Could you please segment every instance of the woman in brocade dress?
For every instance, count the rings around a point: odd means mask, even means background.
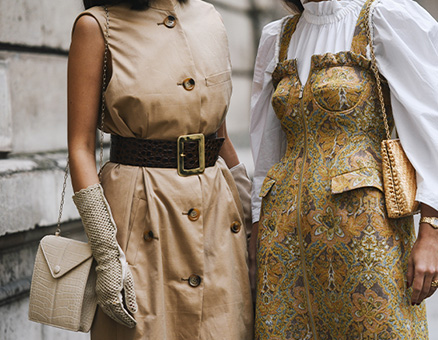
[[[338,1],[291,1],[300,13],[269,24],[264,28],[256,62],[252,101],[251,136],[255,167],[253,191],[253,235],[258,234],[257,251],[254,237],[249,254],[254,266],[256,255],[256,302],[255,339],[355,340],[360,339],[428,339],[424,300],[435,292],[438,282],[438,120],[438,23],[424,10],[412,0],[342,0]],[[395,124],[405,151],[417,172],[417,199],[421,204],[421,221],[417,239],[414,232],[413,217],[388,219],[382,189],[380,142],[386,137],[375,78],[370,68],[369,43],[366,32],[367,22],[371,23],[375,53],[379,70],[387,82],[384,87],[391,127]],[[370,5],[372,16],[369,22],[366,9]]]
[[[252,309],[247,262],[247,236],[237,184],[249,181],[226,134],[225,119],[231,93],[231,72],[227,37],[221,18],[211,5],[199,0],[97,0],[84,2],[86,9],[75,22],[69,58],[68,82],[69,152],[75,203],[80,213],[97,265],[97,296],[99,305],[91,331],[92,340],[179,340],[188,339],[233,340],[252,339]],[[103,83],[106,84],[103,130],[111,135],[110,162],[106,163],[98,178],[95,160],[95,137],[101,112],[100,100]],[[105,55],[107,59],[106,83],[103,70]],[[109,48],[105,53],[106,40]]]

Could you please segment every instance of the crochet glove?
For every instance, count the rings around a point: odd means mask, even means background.
[[[244,213],[245,224],[247,233],[247,236],[249,239],[252,228],[251,207],[251,181],[248,176],[244,165],[245,164],[241,163],[230,169],[230,171],[233,177],[239,194],[243,209]]]
[[[136,322],[131,313],[137,312],[137,305],[132,274],[128,266],[125,255],[117,242],[116,237],[117,228],[112,216],[109,205],[104,195],[102,186],[98,183],[78,192],[72,197],[81,217],[85,231],[88,237],[91,247],[93,255],[97,263],[96,270],[97,274],[96,291],[98,304],[106,314],[114,320],[121,324],[131,328],[135,327]],[[123,300],[122,291],[125,295]]]

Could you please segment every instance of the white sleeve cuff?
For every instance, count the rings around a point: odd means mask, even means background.
[[[264,179],[264,177],[254,177],[253,182],[252,193],[251,197],[252,217],[252,222],[254,223],[259,221],[262,199],[259,195]]]

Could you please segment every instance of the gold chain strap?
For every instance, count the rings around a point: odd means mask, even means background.
[[[107,65],[109,45],[109,14],[108,7],[104,6],[106,17],[106,28],[104,37],[105,47],[104,55],[103,72],[102,84],[101,101],[101,113],[100,136],[100,150],[99,179],[100,177],[101,170],[103,166],[103,147],[104,131],[103,133],[104,128],[105,108],[105,99],[107,75]]]
[[[387,118],[386,110],[383,96],[383,92],[381,84],[380,74],[378,68],[373,45],[373,41],[371,33],[370,23],[371,19],[371,8],[374,0],[369,0],[366,9],[366,17],[367,19],[365,24],[368,41],[370,47],[371,61],[371,68],[375,76],[378,94],[379,99],[385,128],[387,139],[391,139],[391,135]]]
[[[101,102],[101,113],[100,136],[100,151],[99,174],[100,179],[101,170],[103,165],[103,143],[104,135],[103,131],[104,127],[105,109],[105,95],[107,76],[107,67],[109,44],[109,13],[108,9],[105,5],[104,7],[106,18],[106,27],[104,37],[105,48],[104,52],[103,69],[102,83]],[[64,204],[65,200],[65,195],[66,187],[69,171],[69,160],[67,157],[67,163],[65,169],[64,180],[63,185],[60,205],[57,223],[57,229],[55,235],[59,236],[62,233],[60,228],[63,209]]]

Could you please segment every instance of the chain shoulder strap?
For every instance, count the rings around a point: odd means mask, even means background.
[[[106,27],[104,37],[105,48],[104,52],[103,71],[102,81],[101,102],[101,113],[100,136],[100,152],[99,177],[100,179],[101,170],[103,166],[103,154],[104,126],[105,110],[106,98],[105,100],[107,81],[108,60],[109,42],[109,24],[110,24],[108,7],[104,6],[105,13],[106,17]]]
[[[391,135],[389,127],[385,105],[383,95],[383,90],[382,90],[380,74],[377,65],[373,44],[373,38],[371,33],[372,15],[371,9],[372,9],[373,0],[369,0],[367,5],[366,12],[366,18],[367,16],[366,25],[366,32],[370,48],[371,62],[371,68],[374,74],[376,80],[377,90],[383,118],[386,134],[387,140],[391,139]]]
[[[105,94],[107,78],[108,62],[109,40],[109,13],[108,9],[105,5],[104,8],[106,20],[106,23],[104,35],[104,42],[105,46],[104,48],[103,71],[102,80],[101,103],[101,115],[99,131],[100,131],[99,135],[100,143],[99,176],[100,180],[101,170],[103,166],[103,152],[104,134],[103,130],[104,128],[105,108],[106,110],[105,101]],[[65,196],[67,181],[69,173],[69,159],[67,156],[67,162],[64,173],[64,178],[61,199],[57,223],[57,229],[54,235],[59,236],[61,233],[61,222],[64,204],[65,202]]]

